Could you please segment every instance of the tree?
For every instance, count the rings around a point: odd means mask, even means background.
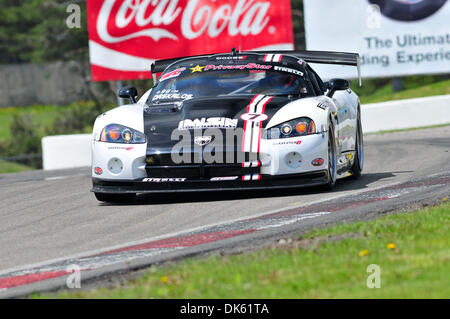
[[[305,39],[304,23],[303,6],[303,0],[291,0],[292,16],[294,32],[294,36],[295,48],[298,50],[303,50],[306,48]]]
[[[88,38],[86,18],[86,1],[42,0],[0,0],[0,53],[0,63],[42,62],[75,60],[82,61],[88,61]],[[69,14],[65,11],[69,4],[78,4],[81,9],[81,28],[67,28],[66,21]]]
[[[0,63],[43,62],[76,60],[89,61],[86,0],[0,0]],[[296,49],[304,49],[303,4],[303,0],[291,0]],[[66,21],[70,13],[66,12],[67,7],[72,4],[80,5],[81,19],[81,28],[67,28]]]

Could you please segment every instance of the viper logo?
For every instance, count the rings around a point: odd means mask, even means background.
[[[212,136],[196,136],[194,139],[194,143],[201,146],[206,145],[210,143],[212,139]]]

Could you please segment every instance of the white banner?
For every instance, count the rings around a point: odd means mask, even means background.
[[[361,70],[363,78],[402,76],[406,75],[446,73],[450,73],[450,0],[322,0],[304,0],[304,5],[306,44],[308,50],[322,50],[356,52],[361,55]],[[338,70],[332,66],[315,66],[319,74],[325,78],[338,77],[353,78],[357,75],[355,71],[347,67]]]

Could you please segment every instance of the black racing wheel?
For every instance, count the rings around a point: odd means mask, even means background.
[[[364,149],[363,136],[360,112],[359,108],[358,107],[357,126],[356,135],[355,152],[355,156],[353,164],[351,168],[352,177],[357,180],[361,175],[364,163]]]
[[[415,21],[423,19],[428,17],[437,12],[448,0],[369,0],[369,2],[380,7],[381,13],[385,16],[392,19],[402,21]]]
[[[335,187],[337,176],[337,156],[336,143],[334,131],[334,126],[330,124],[328,132],[328,183],[324,185],[323,189],[327,190],[331,190]]]

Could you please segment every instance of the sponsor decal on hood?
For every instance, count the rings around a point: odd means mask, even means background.
[[[210,118],[204,118],[192,120],[188,119],[179,122],[178,130],[183,130],[196,129],[209,128],[229,128],[233,129],[237,127],[238,119],[233,119],[222,117],[212,117]]]

